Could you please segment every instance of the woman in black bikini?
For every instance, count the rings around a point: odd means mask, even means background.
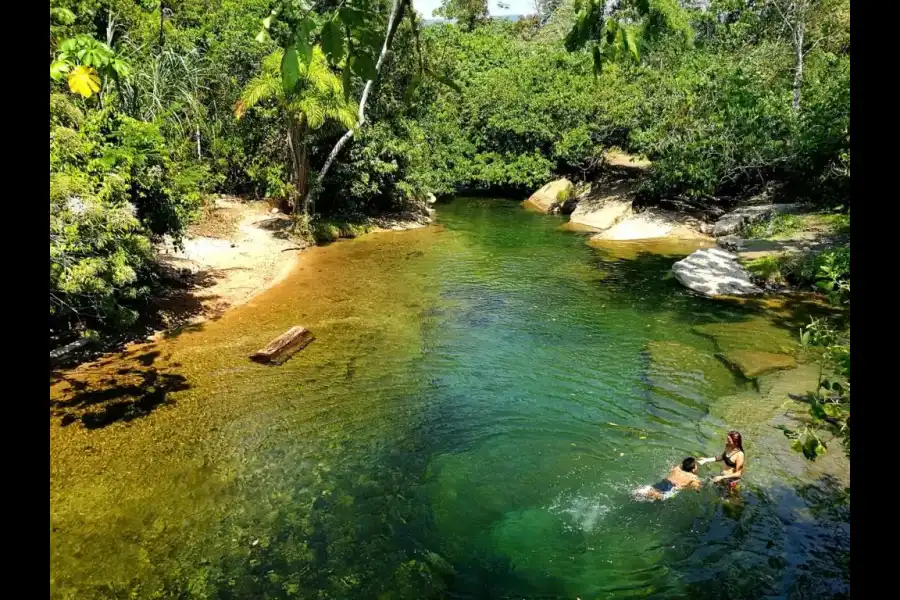
[[[719,456],[699,459],[699,464],[704,464],[721,460],[724,464],[722,474],[713,478],[711,482],[725,484],[732,488],[737,485],[743,474],[745,459],[742,443],[741,433],[735,431],[731,431],[727,434],[725,451]]]

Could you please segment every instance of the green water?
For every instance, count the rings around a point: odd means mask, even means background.
[[[674,257],[645,254],[623,261],[558,228],[562,220],[526,212],[503,200],[460,199],[439,207],[439,226],[410,232],[375,234],[306,252],[296,273],[281,285],[214,323],[72,373],[50,390],[58,400],[51,427],[51,595],[55,597],[306,598],[824,598],[849,596],[849,506],[840,491],[850,483],[847,463],[838,445],[814,464],[791,452],[776,425],[791,422],[783,405],[789,390],[801,390],[815,373],[805,366],[750,383],[735,376],[715,358],[715,340],[692,329],[696,324],[733,323],[754,347],[794,339],[795,317],[690,296],[668,274]],[[714,489],[682,494],[664,503],[634,503],[629,491],[660,479],[682,457],[720,452],[725,431],[735,426],[744,433],[749,469],[739,493],[726,499]],[[254,365],[245,356],[297,322],[312,328],[318,339],[281,368]],[[141,396],[125,379],[149,380],[160,392]],[[88,396],[84,389],[122,387],[123,393]]]

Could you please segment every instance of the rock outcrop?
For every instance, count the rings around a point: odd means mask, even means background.
[[[593,236],[592,240],[618,241],[647,240],[663,238],[691,240],[692,239],[706,239],[689,223],[686,217],[665,211],[653,210],[649,209],[636,214],[630,214],[608,229]]]
[[[586,226],[600,231],[608,229],[624,218],[632,214],[633,185],[626,183],[614,185],[601,196],[589,196],[579,201],[569,218],[572,223]]]
[[[719,248],[710,248],[696,251],[684,259],[675,263],[672,268],[673,273],[678,281],[690,289],[706,296],[711,297],[725,295],[745,295],[762,293],[760,289],[752,282],[749,272],[738,263],[736,256]]]
[[[534,209],[544,213],[550,214],[557,211],[562,203],[570,197],[574,196],[574,185],[567,179],[563,178],[558,180],[553,181],[545,185],[522,203],[525,207]]]
[[[742,207],[726,214],[716,221],[713,225],[710,232],[714,237],[721,237],[740,233],[744,227],[753,223],[770,218],[776,214],[783,214],[794,212],[800,208],[800,204],[764,204],[760,205]]]

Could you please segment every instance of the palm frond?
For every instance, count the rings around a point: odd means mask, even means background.
[[[317,92],[325,94],[342,92],[342,85],[340,77],[335,74],[330,68],[323,52],[318,45],[313,48],[312,58],[308,65],[305,66],[301,73],[307,86],[315,88]]]
[[[281,85],[280,78],[274,73],[266,70],[249,81],[242,91],[239,99],[234,108],[235,117],[241,118],[246,111],[264,100],[273,98],[278,96],[281,91]]]
[[[280,72],[280,67],[284,52],[283,48],[278,48],[262,60],[262,71],[269,73],[276,73]]]
[[[323,125],[326,117],[326,107],[314,96],[309,95],[294,100],[288,106],[288,110],[296,115],[305,114],[309,129],[313,130],[317,129]]]
[[[327,112],[327,116],[337,121],[345,128],[349,129],[355,126],[357,118],[357,112],[355,107],[346,103],[345,105],[331,109]]]

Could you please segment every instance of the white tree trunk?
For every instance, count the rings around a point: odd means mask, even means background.
[[[356,125],[347,131],[336,143],[316,179],[316,186],[311,193],[316,193],[337,156],[342,149],[354,134],[355,131],[360,129],[366,123],[365,110],[367,101],[372,88],[384,63],[394,31],[399,21],[398,15],[401,4],[401,0],[392,0],[392,5],[383,46],[376,64],[375,73],[375,79],[369,79],[366,83],[360,100]]]
[[[114,35],[115,27],[115,17],[111,9],[108,13],[108,22],[106,32],[106,42],[111,48]]]
[[[796,55],[796,63],[794,77],[792,107],[794,111],[799,111],[801,98],[801,92],[803,77],[804,48],[803,50],[805,30],[804,23],[800,20],[796,26],[795,35],[794,35]]]

